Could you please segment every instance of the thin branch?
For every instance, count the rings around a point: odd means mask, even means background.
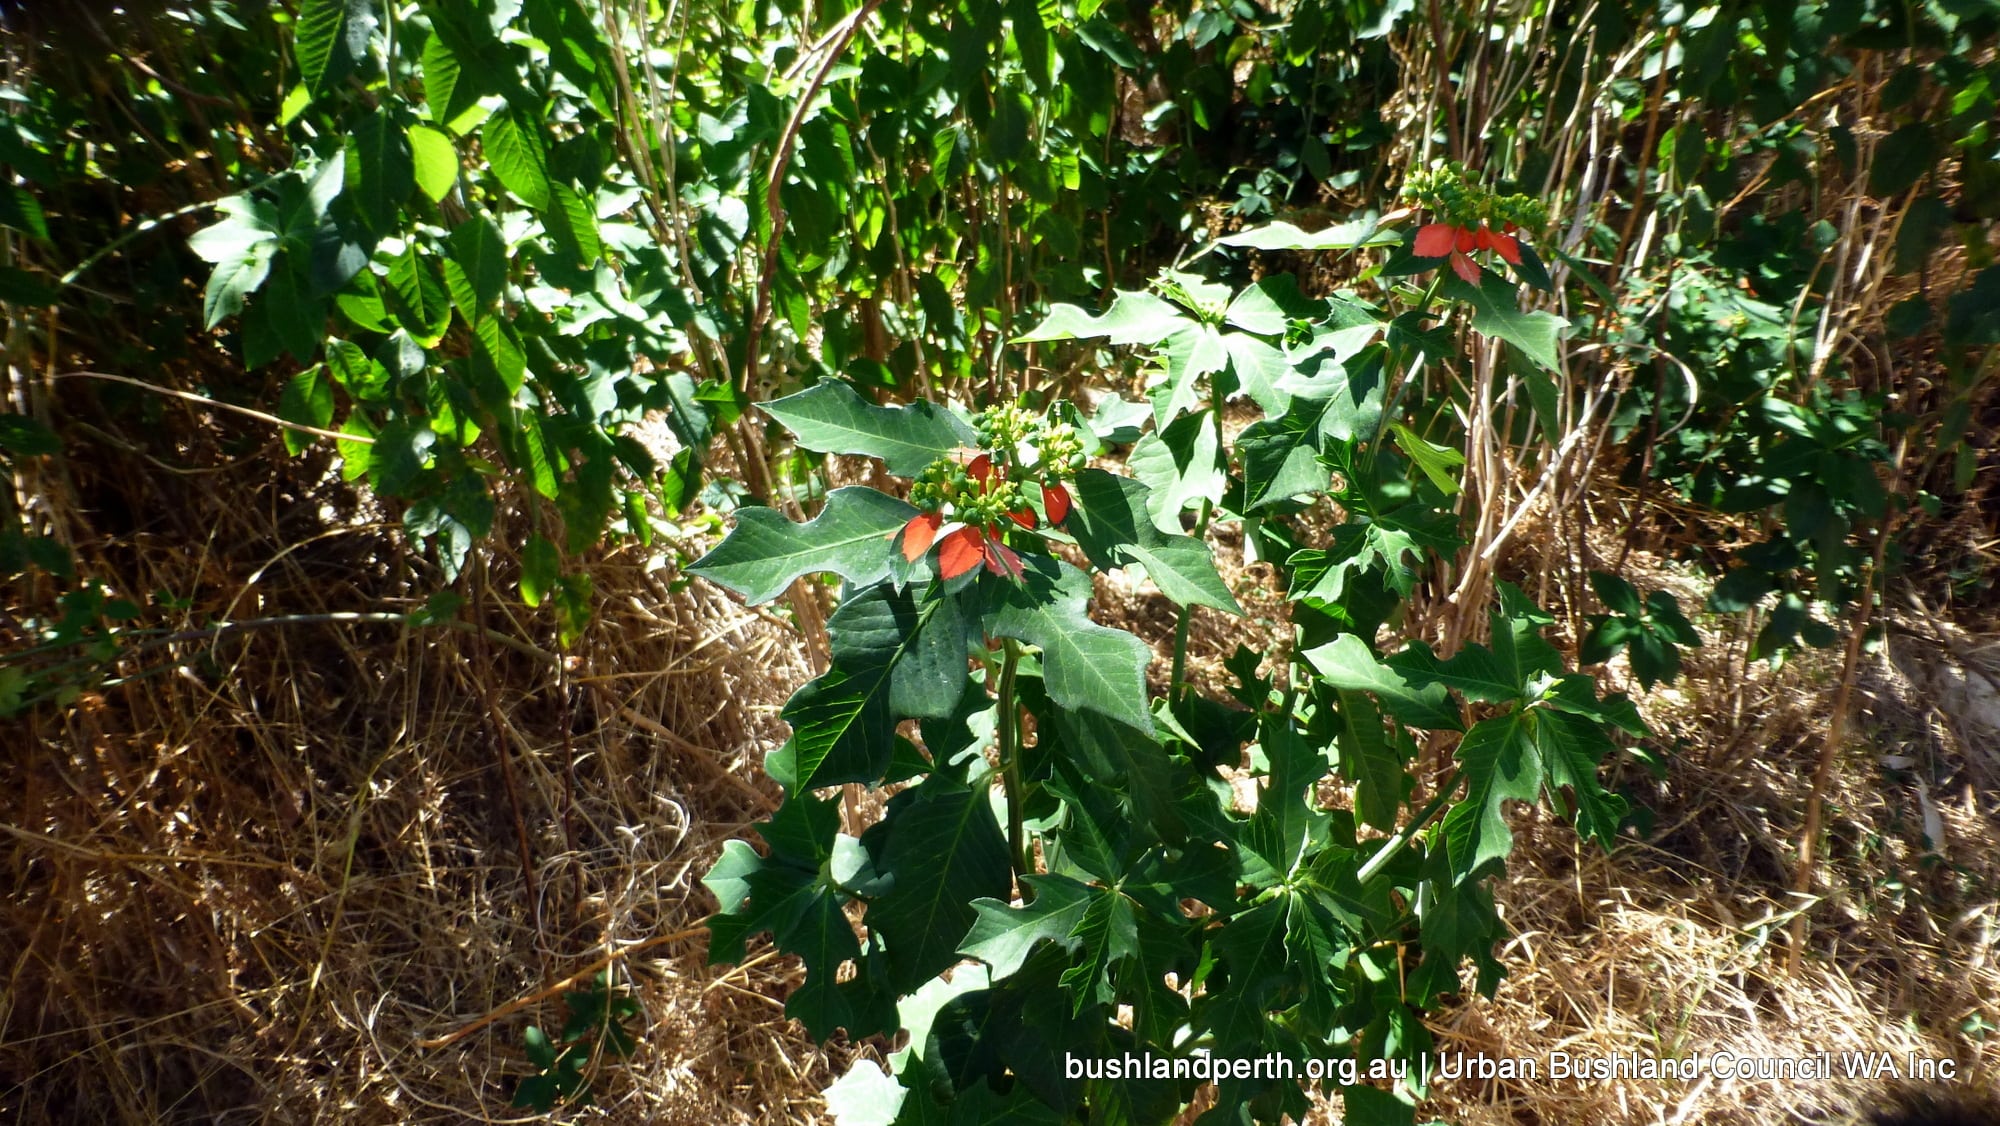
[[[371,445],[375,439],[368,436],[349,434],[292,422],[258,410],[221,402],[201,395],[160,386],[126,376],[92,371],[74,371],[50,375],[50,379],[88,378],[115,382],[163,395],[238,414],[284,428],[333,439],[337,441]]]

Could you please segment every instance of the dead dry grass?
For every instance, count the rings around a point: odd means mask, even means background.
[[[777,796],[757,768],[784,732],[775,711],[810,666],[788,622],[697,585],[676,588],[675,556],[699,551],[701,535],[588,561],[603,616],[578,645],[559,655],[550,621],[506,600],[510,564],[502,552],[458,629],[280,618],[411,606],[434,574],[309,458],[262,482],[153,477],[144,522],[117,528],[101,503],[130,466],[110,447],[77,456],[65,495],[80,555],[120,591],[168,590],[188,599],[187,629],[216,614],[271,625],[159,646],[119,668],[128,680],[10,726],[0,776],[0,856],[9,884],[0,933],[9,978],[0,1017],[0,1117],[30,1123],[526,1121],[508,1100],[526,1065],[522,1029],[561,1023],[563,987],[605,968],[643,1004],[638,1055],[597,1068],[598,1107],[560,1114],[579,1121],[805,1123],[824,1119],[818,1092],[854,1058],[855,1046],[815,1047],[782,1013],[797,968],[757,944],[745,966],[708,968],[697,924],[714,906],[697,882],[726,839],[746,836]],[[1516,937],[1503,954],[1512,972],[1492,1001],[1470,998],[1433,1016],[1440,1048],[1546,1060],[1550,1052],[1785,1056],[1858,1049],[1954,1058],[1967,1085],[1994,1084],[2000,1053],[1963,1029],[2000,1019],[1993,796],[1967,767],[1966,747],[1907,678],[1871,670],[1864,718],[1840,767],[1806,971],[1782,969],[1790,858],[1834,671],[1818,656],[1775,669],[1741,661],[1742,622],[1702,619],[1708,642],[1677,687],[1643,697],[1667,769],[1659,779],[1628,763],[1619,777],[1655,815],[1654,833],[1607,857],[1539,817],[1527,817],[1501,906]],[[1455,1123],[1830,1123],[1860,1093],[1838,1083],[1543,1082],[1441,1084],[1422,1113]],[[1224,533],[1217,553],[1250,618],[1196,617],[1190,666],[1196,683],[1217,684],[1237,643],[1277,653],[1283,597]],[[1170,638],[1172,614],[1144,584],[1100,582],[1106,620]],[[1644,588],[1687,585],[1671,563],[1639,553],[1632,573]],[[1554,572],[1530,547],[1508,562],[1517,580]],[[1945,828],[1938,848],[1925,845],[1925,799]]]
[[[445,1122],[522,1120],[507,1103],[525,1071],[522,1028],[562,1023],[559,983],[607,964],[645,1008],[638,1057],[600,1068],[597,1119],[637,1122],[806,1122],[828,1072],[824,1055],[781,1018],[791,967],[767,956],[733,969],[707,969],[699,922],[714,906],[697,882],[726,839],[744,835],[776,797],[755,769],[782,729],[774,710],[807,672],[782,623],[746,611],[710,588],[669,589],[675,545],[590,561],[603,616],[560,660],[549,620],[505,601],[507,560],[493,562],[493,594],[462,613],[463,630],[366,623],[287,623],[162,646],[119,666],[127,681],[7,726],[0,770],[0,865],[8,884],[0,941],[9,976],[0,1018],[0,1118],[22,1122]],[[190,627],[210,614],[271,619],[415,605],[399,574],[426,571],[334,484],[273,456],[281,477],[235,492],[208,478],[164,478],[152,520],[131,532],[79,535],[78,553],[120,593],[164,590],[188,597]],[[116,450],[92,450],[73,460],[73,497],[91,499],[125,468]],[[506,1018],[461,1032],[489,1012],[540,994]],[[340,517],[309,528],[318,504]]]

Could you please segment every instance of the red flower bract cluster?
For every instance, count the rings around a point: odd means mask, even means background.
[[[996,472],[990,455],[981,453],[965,468],[974,494],[953,499],[954,514],[972,518],[947,523],[943,511],[918,513],[902,529],[902,554],[913,564],[936,544],[939,551],[939,576],[944,579],[957,578],[983,563],[990,572],[1018,581],[1024,579],[1025,567],[1019,555],[1004,543],[1004,530],[998,518],[980,518],[979,513],[993,506],[980,503],[998,495],[1005,481],[1004,470]],[[1061,483],[1045,483],[1042,487],[1044,507],[1051,522],[1061,524],[1072,509],[1072,499]],[[1039,524],[1033,509],[1022,507],[1003,512],[1005,518],[1032,532]]]
[[[1509,222],[1501,232],[1492,231],[1482,222],[1476,229],[1439,222],[1428,224],[1418,230],[1414,244],[1414,253],[1420,257],[1450,257],[1450,266],[1468,284],[1478,285],[1480,278],[1480,268],[1469,256],[1478,251],[1493,251],[1512,266],[1521,263],[1520,242],[1513,236],[1514,225]]]

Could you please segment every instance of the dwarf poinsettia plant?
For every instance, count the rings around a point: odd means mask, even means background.
[[[1546,207],[1527,194],[1499,195],[1487,189],[1455,162],[1411,174],[1404,192],[1429,214],[1429,220],[1418,229],[1411,250],[1419,258],[1447,258],[1453,271],[1469,285],[1481,285],[1481,268],[1474,255],[1490,251],[1514,269],[1524,282],[1545,277],[1530,247],[1524,247],[1520,234],[1541,229],[1547,224]],[[1534,274],[1520,272],[1531,263]]]
[[[920,510],[899,532],[905,561],[915,563],[937,544],[940,578],[953,579],[984,563],[989,571],[1021,582],[1025,568],[1018,553],[1005,543],[1011,527],[1035,533],[1040,521],[1028,502],[1027,489],[1037,482],[1043,511],[1050,524],[1061,526],[1074,503],[1064,483],[1085,461],[1081,439],[1069,423],[1049,424],[1033,413],[1011,404],[985,412],[976,425],[984,448],[965,461],[955,457],[941,457],[922,470],[910,489],[910,499]]]
[[[1150,405],[1103,397],[1088,418],[1064,404],[999,403],[976,415],[932,404],[878,405],[836,380],[763,406],[809,452],[868,456],[907,486],[834,488],[809,522],[752,507],[693,571],[761,603],[810,575],[837,575],[840,600],[828,623],[830,664],[782,709],[792,734],[764,763],[787,796],[752,843],[732,841],[704,883],[717,897],[710,958],[740,962],[759,933],[806,965],[785,1006],[815,1037],[908,1037],[883,1067],[864,1057],[826,1095],[841,1126],[1178,1121],[1207,1081],[1217,1085],[1201,1126],[1304,1119],[1309,1085],[1338,1098],[1354,1126],[1410,1126],[1430,1040],[1421,1015],[1441,998],[1497,983],[1502,925],[1490,889],[1510,853],[1509,803],[1540,801],[1608,845],[1627,809],[1597,778],[1617,732],[1644,732],[1629,701],[1603,696],[1540,635],[1553,619],[1502,583],[1483,639],[1444,653],[1385,631],[1430,565],[1457,557],[1466,505],[1452,427],[1466,405],[1402,391],[1445,336],[1425,323],[1469,308],[1471,330],[1506,341],[1502,364],[1552,396],[1562,320],[1519,308],[1509,283],[1474,260],[1482,251],[1526,271],[1528,214],[1490,200],[1433,212],[1467,267],[1439,277],[1416,310],[1388,311],[1351,292],[1313,297],[1279,274],[1238,290],[1187,272],[1165,274],[1151,292],[1121,292],[1101,315],[1062,305],[1023,339],[1141,345],[1152,355]],[[1188,657],[1194,612],[1240,613],[1201,532],[1226,525],[1272,566],[1291,613],[1281,641],[1197,671]],[[1148,640],[1091,620],[1092,572],[1120,569],[1176,610],[1127,617],[1175,623],[1163,694]],[[1410,233],[1370,230],[1336,237],[1248,231],[1249,246],[1278,247],[1289,237],[1397,248],[1385,272],[1423,270]],[[834,786],[889,787],[879,821],[845,826]],[[1247,427],[1224,427],[1224,409],[1253,415]],[[1218,1063],[1279,1060],[1250,1074]]]

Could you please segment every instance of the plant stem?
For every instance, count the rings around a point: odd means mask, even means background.
[[[1016,877],[1031,873],[1025,832],[1023,806],[1025,787],[1021,771],[1021,755],[1018,708],[1014,691],[1014,679],[1019,657],[1019,643],[1011,638],[1003,639],[1004,655],[998,686],[998,738],[1008,822],[1008,843]]]
[[[1446,803],[1456,788],[1460,779],[1461,772],[1455,772],[1445,785],[1441,787],[1422,812],[1411,821],[1360,868],[1357,874],[1357,881],[1364,884],[1390,862],[1408,843],[1415,835],[1433,819]]]
[[[1178,611],[1168,694],[1169,701],[1177,700],[1184,686],[1187,653],[1193,608],[1189,605],[1181,604]],[[1193,534],[1196,539],[1203,539],[1212,514],[1211,502],[1203,497],[1195,530]]]

